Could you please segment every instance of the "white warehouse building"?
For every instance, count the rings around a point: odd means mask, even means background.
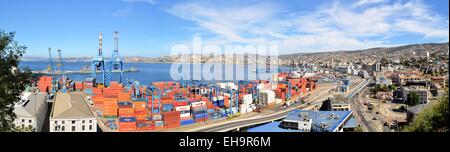
[[[29,128],[36,132],[41,132],[44,124],[47,109],[46,94],[41,93],[25,92],[21,95],[21,100],[15,104],[14,112],[16,116],[16,118],[14,122],[15,127],[20,128]]]
[[[55,100],[50,117],[50,132],[97,132],[97,120],[90,110],[83,95],[80,93],[58,93]]]

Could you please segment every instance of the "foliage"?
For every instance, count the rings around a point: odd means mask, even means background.
[[[13,121],[16,117],[13,111],[15,103],[20,100],[20,95],[25,89],[26,85],[30,83],[31,73],[29,69],[22,70],[18,69],[18,65],[23,54],[25,53],[26,47],[18,44],[14,39],[15,32],[6,33],[0,30],[0,85],[0,131],[11,131],[13,128]]]
[[[405,131],[414,132],[448,132],[449,112],[449,101],[448,94],[443,95],[445,96],[439,98],[438,102],[434,104],[427,107],[423,110],[415,117],[413,121],[409,126],[405,127]]]
[[[419,95],[415,92],[411,92],[407,95],[407,99],[406,104],[410,106],[414,106],[419,104],[420,98],[419,100]]]
[[[392,84],[388,86],[388,89],[391,91],[397,90],[397,89],[396,85]]]

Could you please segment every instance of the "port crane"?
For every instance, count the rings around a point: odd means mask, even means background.
[[[95,79],[97,75],[97,70],[100,70],[102,73],[102,81],[104,85],[105,83],[105,63],[102,52],[102,33],[100,33],[99,40],[99,45],[98,52],[97,56],[93,58],[92,65],[91,76]]]
[[[158,100],[158,112],[162,111],[161,110],[161,103],[160,99],[161,95],[161,90],[152,86],[148,86],[147,89],[147,96],[152,95],[151,96],[151,109],[152,113],[155,113],[154,108],[154,101],[157,100]],[[150,99],[147,97],[147,106],[149,102],[148,100]]]
[[[58,51],[58,69],[62,74],[62,91],[63,93],[67,92],[67,88],[66,85],[67,81],[67,77],[63,67],[62,60],[62,56],[61,49],[56,50]]]
[[[114,48],[113,53],[111,59],[111,61],[107,62],[110,64],[107,64],[107,68],[106,76],[107,74],[105,85],[108,86],[112,80],[112,71],[115,70],[119,70],[120,74],[119,79],[119,83],[122,83],[123,79],[123,63],[120,58],[119,53],[119,32],[117,31],[116,30],[113,34],[114,44]]]
[[[49,58],[49,65],[47,67],[47,71],[49,71],[50,72],[55,70],[55,68],[53,62],[51,51],[51,48],[48,48]]]
[[[119,83],[123,83],[123,63],[120,58],[119,53],[118,43],[119,39],[119,32],[115,31],[113,35],[114,41],[114,48],[112,56],[110,61],[108,61],[104,58],[102,53],[103,51],[102,46],[102,42],[103,38],[102,33],[100,33],[99,40],[99,47],[97,56],[93,58],[92,65],[91,76],[95,78],[96,78],[97,74],[97,70],[102,72],[102,81],[104,86],[108,87],[113,78],[112,79],[112,74],[113,70],[119,70],[120,74]]]

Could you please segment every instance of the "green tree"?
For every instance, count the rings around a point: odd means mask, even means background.
[[[415,117],[411,124],[405,127],[404,131],[415,132],[448,132],[449,113],[449,101],[448,94],[446,94],[442,97],[440,97],[437,103],[430,103],[433,104],[423,110],[416,116]]]
[[[398,89],[397,88],[394,84],[392,84],[388,86],[388,88],[390,91],[394,91]]]
[[[13,121],[16,117],[13,112],[15,103],[20,100],[20,95],[27,85],[30,83],[31,73],[29,69],[22,70],[18,69],[18,65],[23,54],[25,53],[26,47],[17,43],[14,39],[15,32],[6,33],[0,30],[0,92],[0,131],[13,131]]]
[[[416,92],[410,92],[407,96],[407,102],[406,104],[410,106],[414,106],[419,104],[420,97],[419,96]]]

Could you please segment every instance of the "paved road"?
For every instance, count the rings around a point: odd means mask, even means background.
[[[259,115],[249,118],[237,120],[233,120],[216,124],[201,127],[190,130],[188,131],[201,132],[224,132],[234,130],[238,128],[240,128],[254,125],[261,124],[272,121],[281,119],[287,116],[288,113],[293,110],[298,108],[307,109],[311,109],[315,107],[316,105],[320,106],[323,100],[327,99],[329,96],[328,91],[332,88],[330,88],[314,96],[315,97],[310,99],[304,104],[302,104],[294,105],[288,108],[284,109],[279,109],[278,112],[273,113],[264,115]],[[321,95],[324,94],[327,93],[328,95]]]

